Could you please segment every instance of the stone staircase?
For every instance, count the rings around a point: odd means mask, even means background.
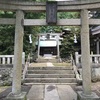
[[[72,85],[76,85],[77,83],[73,69],[70,67],[28,67],[28,69],[25,77],[24,84],[26,85],[41,84],[65,84]]]
[[[44,59],[38,58],[38,61],[36,62],[40,63],[44,63],[48,62],[57,63],[58,61],[58,59]]]
[[[40,56],[39,57],[37,60],[38,63],[44,63],[48,62],[57,63],[59,61],[56,57],[56,56],[47,57],[43,56],[44,57]]]

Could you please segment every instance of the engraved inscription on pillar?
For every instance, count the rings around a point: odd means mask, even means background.
[[[46,4],[46,20],[47,24],[56,24],[57,22],[57,2],[49,2],[49,0]]]

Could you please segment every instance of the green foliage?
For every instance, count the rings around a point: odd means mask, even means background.
[[[25,0],[23,1],[28,1],[39,2],[46,2],[48,0]]]
[[[15,18],[15,12],[7,11],[0,11],[0,17],[3,18]]]
[[[36,47],[35,43],[37,39],[37,34],[38,30],[37,32],[38,28],[39,27],[27,27],[29,26],[25,27],[25,30],[23,44],[23,50],[25,51],[26,55],[30,53],[30,52],[35,52]],[[29,43],[29,37],[30,33],[32,36],[32,44]],[[31,51],[31,50],[32,50],[33,51]]]
[[[67,19],[74,18],[72,19],[76,18],[80,18],[80,13],[78,12],[59,12],[58,14],[58,18],[62,19],[66,19],[67,17]]]
[[[4,55],[9,54],[13,54],[14,52],[14,35],[15,31],[14,33],[15,27],[11,25],[0,25],[0,54],[6,54]],[[13,12],[7,11],[9,12],[5,11],[0,11],[0,17],[3,18],[15,18],[15,13]]]
[[[46,14],[45,13],[33,12],[35,13],[31,12],[27,12],[29,13],[25,13],[25,18],[30,19],[42,19],[46,18]]]
[[[9,54],[13,54],[14,50],[14,28],[15,30],[14,26],[8,25],[10,26],[5,26],[1,25],[0,28],[0,54],[5,54],[5,55]]]
[[[9,25],[0,25],[0,55],[9,55],[7,54],[11,55],[9,54],[14,54],[14,45],[15,31],[15,26]],[[24,32],[23,48],[23,51],[25,51],[26,55],[30,52],[30,48],[32,48],[33,52],[35,50],[35,46],[36,36],[37,31],[38,33],[39,28],[37,27],[25,27],[24,30],[25,34]],[[15,13],[9,12],[0,11],[0,17],[3,18],[14,18],[15,17]],[[29,42],[29,34],[32,34],[32,39],[33,43],[31,45]],[[33,16],[31,13],[30,16]],[[27,17],[28,19],[28,16]]]
[[[80,40],[79,29],[79,27],[70,27],[70,32],[66,33],[63,37],[62,44],[62,48],[60,50],[60,54],[62,58],[65,58],[70,56],[70,54],[73,54],[73,56],[75,52],[80,50],[80,42],[79,44]],[[74,34],[76,34],[78,43],[74,43]],[[77,31],[74,29],[77,28]]]
[[[60,29],[65,28],[69,28],[71,29],[71,33],[70,34],[65,36],[63,42],[62,40],[61,56],[63,57],[67,57],[67,55],[69,55],[75,51],[76,49],[74,45],[73,34],[75,30],[75,27],[69,26],[63,26],[65,27],[59,26],[39,26],[41,27],[37,26],[28,26],[26,27],[25,25],[24,30],[24,34],[23,47],[23,51],[27,54],[31,52],[35,53],[36,51],[36,47],[35,43],[37,39],[37,34],[41,33],[45,33],[43,34],[50,32],[52,30],[54,30],[52,31],[56,33],[60,33],[63,31]],[[13,54],[14,52],[14,45],[15,27],[10,25],[0,25],[0,54]],[[61,12],[57,14],[58,18],[62,19],[62,18],[66,19],[64,18],[79,18],[80,16],[80,14],[76,12]],[[40,13],[29,12],[25,13],[25,18],[30,19],[42,19],[46,18],[46,13]],[[15,18],[15,12],[0,11],[0,17],[3,18]],[[31,45],[29,42],[29,37],[30,33],[32,35],[32,39],[33,43]],[[78,31],[79,33],[79,28],[77,31],[77,35],[79,38]],[[36,1],[38,0],[33,0]]]
[[[69,56],[71,55],[69,54],[74,54],[75,51],[80,51],[80,27],[72,26],[51,26],[47,25],[49,26],[33,26],[29,27],[31,26],[24,27],[24,35],[23,46],[23,50],[26,54],[26,55],[31,52],[35,53],[36,51],[36,47],[35,43],[37,39],[37,34],[42,33],[49,33],[51,30],[56,33],[60,33],[63,31],[60,29],[65,29],[70,28],[71,30],[71,31],[67,36],[67,33],[64,37],[60,51],[60,53],[61,57],[65,58]],[[15,26],[9,25],[0,25],[0,55],[5,54],[3,55],[10,54],[14,54],[14,46],[15,30]],[[61,12],[57,13],[57,18],[60,19],[71,19],[80,18],[80,13],[78,12]],[[46,14],[44,11],[43,13],[37,12],[25,12],[25,18],[30,19],[42,19],[46,18]],[[15,12],[7,11],[0,11],[0,18],[15,18],[16,13]],[[92,36],[90,33],[90,37],[91,45],[90,43],[91,49],[91,50],[95,52],[96,50],[95,51],[96,46],[95,42],[96,36]],[[100,11],[96,11],[96,13],[94,13],[93,18],[100,18]],[[32,39],[33,43],[31,45],[29,42],[29,37],[30,33],[32,35]],[[74,41],[74,34],[78,35],[77,36],[77,40],[79,42],[75,44]],[[48,0],[27,0],[30,1],[41,2],[45,2]],[[91,27],[93,27],[92,25]]]

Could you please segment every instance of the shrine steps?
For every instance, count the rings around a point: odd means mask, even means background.
[[[77,80],[76,80],[74,72],[72,68],[73,67],[28,67],[28,68],[27,72],[25,76],[24,85],[28,85],[39,84],[64,84],[71,85],[75,85],[77,84]]]

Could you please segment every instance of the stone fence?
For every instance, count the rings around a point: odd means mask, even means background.
[[[14,56],[15,55],[0,55],[0,86],[5,85],[11,85],[12,83],[12,79],[13,75],[12,74],[13,70]],[[23,52],[22,55],[22,64],[23,68],[22,66],[23,69],[25,65],[25,52]]]
[[[0,65],[9,65],[14,63],[14,55],[0,55]],[[25,52],[23,52],[22,55],[22,64],[25,64]]]
[[[100,55],[98,54],[92,54],[90,55],[91,69],[91,77],[92,81],[96,82],[94,81],[100,81]],[[81,77],[82,77],[82,72],[81,59],[81,55],[77,53],[79,52],[75,52],[75,62],[78,69],[78,71]],[[83,67],[84,67],[84,66],[83,65]]]
[[[91,54],[90,57],[90,63],[95,64],[100,64],[100,54]],[[81,64],[81,56],[82,55],[78,54],[78,52],[75,52],[75,61],[76,65]]]

